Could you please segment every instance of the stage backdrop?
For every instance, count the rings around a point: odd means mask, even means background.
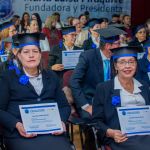
[[[131,15],[131,0],[0,0],[0,21],[3,21],[9,19],[12,15],[13,14],[17,14],[21,16],[22,16],[23,12],[28,12],[31,14],[35,12],[37,12],[41,15],[43,22],[46,18],[46,17],[50,15],[55,12],[59,12],[61,15],[61,19],[64,20],[69,16],[73,16],[77,17],[82,13],[86,11],[90,11],[90,17],[95,17],[97,18],[102,17],[106,17],[110,19],[112,14],[116,13],[117,14],[123,13]]]

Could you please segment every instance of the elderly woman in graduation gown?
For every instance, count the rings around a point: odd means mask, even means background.
[[[39,38],[38,34],[34,33],[30,34],[31,33],[25,34],[20,34],[13,38],[15,45],[17,44],[18,50],[17,56],[20,66],[18,67],[14,65],[10,65],[10,69],[5,72],[1,74],[0,79],[0,123],[3,127],[4,133],[4,140],[7,150],[50,150],[48,149],[55,150],[61,150],[59,149],[69,150],[71,149],[68,140],[64,135],[65,127],[65,123],[68,118],[70,114],[70,108],[63,93],[60,88],[58,79],[56,75],[51,71],[47,71],[43,70],[40,66],[41,56],[41,51],[39,47]],[[64,130],[63,132],[56,132],[52,134],[45,134],[41,135],[37,134],[30,134],[25,131],[23,123],[21,117],[19,109],[19,105],[33,104],[50,103],[54,103],[54,102],[58,104],[61,119]]]
[[[112,50],[113,54],[113,57],[114,67],[117,74],[114,79],[100,84],[98,85],[93,103],[93,117],[97,122],[96,129],[97,127],[98,133],[98,139],[105,145],[109,145],[112,150],[149,150],[149,146],[150,136],[148,135],[137,135],[128,137],[128,135],[121,132],[121,128],[117,112],[117,107],[132,107],[139,106],[150,105],[150,92],[148,87],[144,82],[136,80],[134,77],[135,71],[136,73],[137,63],[137,49],[139,48],[131,47],[121,47]]]

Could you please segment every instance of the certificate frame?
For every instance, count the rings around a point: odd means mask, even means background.
[[[150,112],[150,106],[148,105],[144,106],[140,106],[128,107],[118,107],[117,110],[120,124],[121,130],[124,133],[128,136],[141,135],[150,135],[150,118],[149,120]]]
[[[62,132],[63,130],[62,124],[58,108],[57,103],[44,103],[40,104],[36,104],[24,105],[19,105],[19,107],[23,124],[26,132],[28,133],[43,134],[47,134],[57,132]]]
[[[83,49],[81,50],[74,50],[62,51],[62,64],[64,65],[64,69],[74,69],[76,66],[78,62],[80,54],[84,51]]]

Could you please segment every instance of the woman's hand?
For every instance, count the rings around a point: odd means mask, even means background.
[[[109,137],[113,138],[116,143],[119,143],[124,142],[128,139],[126,135],[125,134],[121,134],[123,133],[119,130],[108,129],[106,133],[107,137]]]
[[[64,70],[64,65],[62,64],[56,64],[51,67],[52,69],[52,70],[56,71],[60,71]]]
[[[17,122],[16,127],[20,135],[26,138],[31,138],[37,136],[37,134],[30,134],[26,133],[26,132],[24,128],[22,123],[21,122]]]
[[[62,122],[63,130],[62,132],[53,132],[52,135],[60,135],[64,133],[65,131],[66,133],[66,127],[64,122]]]

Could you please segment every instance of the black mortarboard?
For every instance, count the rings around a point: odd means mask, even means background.
[[[1,24],[0,25],[0,31],[4,30],[4,29],[8,28],[13,25],[15,24],[12,22],[5,22]]]
[[[63,27],[62,30],[62,35],[64,35],[74,32],[76,32],[76,30],[75,26],[70,26],[68,27]]]
[[[141,25],[134,26],[132,30],[134,35],[140,30],[143,28],[145,28],[145,25],[141,24]]]
[[[107,27],[109,28],[105,28],[96,30],[94,30],[100,34],[100,36],[104,36],[102,37],[107,38],[119,35],[124,34],[128,34],[126,32],[118,28],[114,27]]]
[[[126,34],[126,32],[120,29],[113,27],[107,27],[109,28],[105,28],[96,30],[95,31],[99,33],[101,38],[100,38],[102,42],[108,43],[112,43],[118,40],[119,40],[119,35],[124,34]]]
[[[125,26],[123,24],[115,23],[114,24],[110,24],[109,27],[115,27],[120,29],[123,30],[125,29]]]
[[[100,18],[99,20],[99,24],[101,24],[103,22],[108,22],[108,18]]]
[[[41,34],[39,33],[26,33],[24,34],[19,34],[15,35],[12,37],[13,41],[13,45],[15,48],[19,48],[29,45],[34,45],[39,46],[39,41],[41,38]]]
[[[137,54],[141,52],[142,51],[141,47],[137,47],[133,46],[135,47],[131,46],[133,47],[129,46],[125,46],[127,47],[122,47],[111,49],[111,50],[113,54],[112,56],[113,60],[121,57],[127,57],[132,56],[133,57],[137,57]]]
[[[85,28],[93,28],[95,26],[93,25],[99,24],[99,19],[95,18],[91,19],[86,23]]]

